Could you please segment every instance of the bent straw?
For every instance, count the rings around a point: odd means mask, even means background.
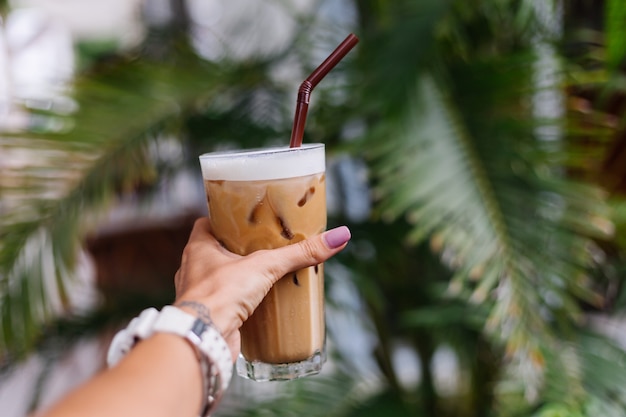
[[[349,34],[346,38],[302,83],[298,91],[296,107],[290,141],[290,148],[299,147],[302,143],[308,108],[311,93],[313,88],[336,66],[359,41],[358,37],[353,34]]]

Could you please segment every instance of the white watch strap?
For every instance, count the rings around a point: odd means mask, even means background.
[[[226,342],[216,328],[211,325],[207,330],[207,334],[202,339],[200,345],[200,349],[207,354],[218,368],[220,373],[221,383],[224,387],[228,386],[232,377],[233,367],[233,363],[231,353]]]
[[[233,365],[231,353],[226,342],[217,329],[213,326],[205,326],[203,334],[196,334],[192,332],[192,328],[197,318],[173,306],[165,306],[162,310],[155,322],[153,328],[154,332],[171,332],[191,340],[203,353],[208,356],[213,364],[217,366],[220,376],[222,387],[228,386],[232,377]]]
[[[154,308],[149,308],[142,311],[139,316],[133,318],[126,328],[118,332],[114,337],[107,355],[107,363],[109,367],[114,365],[120,361],[133,348],[137,341],[149,337],[152,333],[153,324],[159,315],[159,311]]]
[[[186,337],[197,318],[177,308],[170,306],[164,306],[154,323],[152,328],[153,332],[164,332],[173,333],[183,337]]]

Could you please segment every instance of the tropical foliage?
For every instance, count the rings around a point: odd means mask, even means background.
[[[355,235],[347,251],[328,264],[329,337],[333,351],[333,372],[288,385],[270,400],[223,408],[222,415],[274,415],[557,416],[620,416],[626,413],[625,353],[618,343],[602,335],[593,323],[617,317],[624,300],[620,287],[624,270],[624,203],[617,186],[608,188],[603,163],[620,150],[615,144],[622,130],[618,97],[622,97],[626,6],[619,0],[607,1],[599,23],[584,18],[584,2],[546,2],[545,8],[528,1],[440,0],[379,2],[367,0],[343,4],[357,16],[351,24],[332,26],[313,13],[293,16],[302,28],[285,48],[267,56],[209,61],[196,54],[188,41],[189,21],[178,18],[167,27],[152,28],[139,49],[93,58],[76,79],[70,95],[77,108],[69,113],[28,109],[32,117],[45,121],[39,131],[5,132],[0,140],[3,154],[29,152],[35,164],[0,173],[3,215],[0,221],[0,307],[2,311],[1,349],[14,359],[88,328],[94,331],[120,316],[104,310],[69,316],[66,289],[82,239],[106,209],[124,195],[145,195],[173,171],[194,163],[197,153],[221,146],[261,146],[288,137],[295,92],[290,84],[276,79],[276,68],[300,62],[304,74],[316,65],[314,50],[330,50],[351,30],[362,39],[357,48],[315,91],[304,140],[326,142],[336,181],[339,210],[331,212],[331,223],[348,223]],[[183,145],[185,157],[165,164],[152,150],[173,137]],[[356,356],[339,322],[355,327],[368,341]],[[370,209],[365,216],[354,216],[355,192]],[[452,367],[442,382],[441,357],[447,352]],[[407,379],[408,358],[418,363],[413,379]],[[357,294],[351,298],[340,295],[347,288]],[[275,2],[292,11],[290,2]]]

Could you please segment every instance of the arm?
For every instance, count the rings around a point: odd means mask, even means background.
[[[183,339],[174,335],[161,333],[139,343],[117,366],[102,372],[93,379],[72,392],[42,416],[51,417],[157,416],[197,416],[201,401],[201,386],[202,377],[195,353],[190,345]]]
[[[211,236],[208,218],[203,218],[196,222],[182,256],[181,266],[175,277],[176,302],[182,310],[197,316],[201,306],[210,309],[212,320],[228,343],[234,362],[240,351],[239,327],[250,316],[276,281],[289,272],[323,262],[344,248],[351,235],[346,227],[337,228],[296,244],[277,249],[259,251],[244,257],[228,252]],[[141,342],[116,366],[103,372],[67,396],[49,410],[37,417],[104,416],[162,417],[171,416],[197,416],[202,400],[202,377],[198,360],[192,347],[185,339],[174,335],[159,333]]]

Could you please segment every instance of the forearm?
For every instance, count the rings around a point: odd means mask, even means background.
[[[103,372],[84,386],[73,392],[48,411],[36,417],[66,417],[75,416],[79,417],[120,416],[146,417],[197,416],[201,406],[202,394],[202,377],[198,359],[191,345],[179,336],[163,333],[159,333],[141,342],[116,366]]]

